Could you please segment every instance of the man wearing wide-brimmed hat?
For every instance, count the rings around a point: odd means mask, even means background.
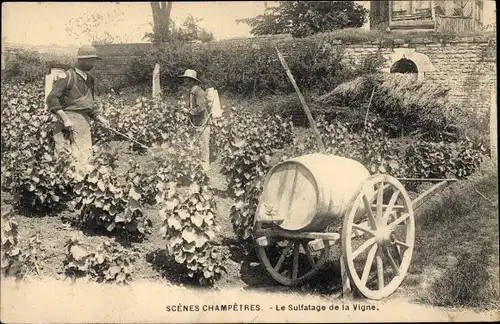
[[[83,46],[78,50],[77,57],[77,61],[75,67],[61,73],[55,77],[52,89],[47,97],[46,102],[50,111],[56,114],[59,118],[59,122],[56,126],[55,134],[54,136],[56,153],[66,152],[71,154],[74,160],[77,169],[84,170],[85,166],[89,163],[92,155],[92,144],[90,122],[91,118],[107,126],[108,122],[104,117],[100,115],[94,106],[94,78],[88,74],[100,58],[97,53],[96,49],[92,46]]]
[[[190,121],[192,125],[200,130],[200,140],[199,142],[205,170],[207,170],[209,166],[210,158],[209,143],[210,145],[210,123],[211,109],[204,90],[200,86],[201,81],[197,77],[197,71],[190,69],[188,69],[178,77],[184,79],[184,85],[189,93]]]

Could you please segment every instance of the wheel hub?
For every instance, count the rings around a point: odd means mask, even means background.
[[[377,235],[376,236],[378,239],[378,241],[385,245],[391,245],[395,244],[396,240],[396,237],[392,228],[388,227],[384,227],[377,231]]]

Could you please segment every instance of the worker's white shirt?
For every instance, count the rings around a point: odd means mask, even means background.
[[[76,73],[78,73],[86,82],[87,80],[87,74],[83,71],[79,70],[81,69],[75,68]]]

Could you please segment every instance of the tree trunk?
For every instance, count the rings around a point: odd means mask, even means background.
[[[170,18],[172,7],[172,2],[150,2],[152,10],[153,16],[153,31],[155,35],[159,36],[165,33],[165,35],[169,33]],[[163,37],[156,37],[161,39]]]

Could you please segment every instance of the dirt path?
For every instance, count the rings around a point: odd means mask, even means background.
[[[207,291],[166,286],[162,283],[136,282],[128,287],[90,283],[72,283],[45,279],[16,285],[12,280],[4,281],[2,287],[2,298],[1,309],[2,321],[10,323],[53,322],[75,323],[88,322],[171,322],[175,323],[190,322],[296,322],[331,322],[446,321],[491,321],[500,318],[494,312],[480,313],[462,309],[446,309],[412,304],[402,299],[377,302],[346,301],[309,294],[274,292],[266,292],[228,288],[222,291]],[[238,310],[222,311],[222,307],[228,310],[229,305]],[[320,310],[303,310],[313,307]]]

